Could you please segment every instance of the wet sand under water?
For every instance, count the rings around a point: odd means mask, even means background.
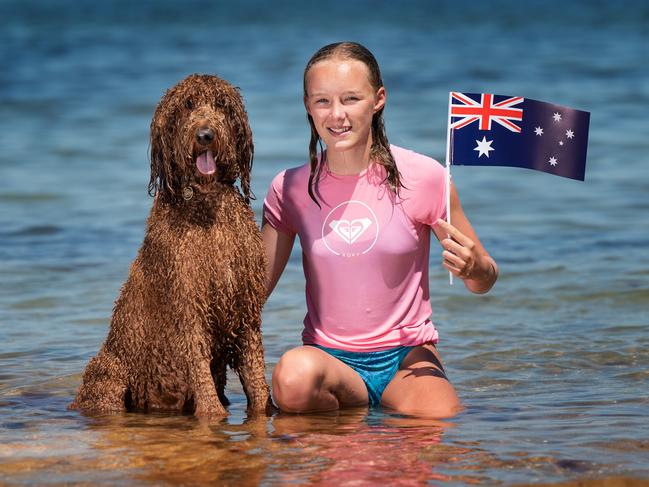
[[[518,472],[518,479],[574,478],[568,482],[542,485],[603,487],[626,487],[649,486],[649,480],[617,476],[603,476],[597,465],[553,456],[519,452],[499,455],[495,447],[476,441],[456,441],[451,433],[462,423],[462,415],[448,422],[402,417],[364,408],[327,414],[248,417],[245,412],[245,398],[239,391],[231,395],[230,416],[221,420],[200,420],[194,417],[135,413],[93,417],[66,410],[80,376],[71,376],[31,389],[15,389],[0,395],[0,409],[6,411],[0,448],[0,485],[337,485],[515,485],[503,480],[503,472]],[[608,443],[603,441],[601,447],[645,456],[649,450],[648,441]],[[23,419],[12,423],[11,410]]]

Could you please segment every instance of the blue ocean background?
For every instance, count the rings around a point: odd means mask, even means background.
[[[415,1],[240,2],[1,0],[0,9],[0,483],[4,485],[202,485],[377,485],[503,485],[580,480],[591,486],[606,478],[627,478],[642,486],[649,477],[649,169],[649,64],[649,4],[641,1]],[[241,88],[254,134],[253,207],[260,222],[262,200],[275,173],[306,161],[309,132],[302,103],[302,68],[322,44],[352,39],[370,47],[381,65],[389,97],[385,115],[390,142],[444,160],[448,91],[486,92],[534,98],[591,112],[586,181],[580,182],[515,168],[454,167],[453,176],[465,210],[486,247],[499,263],[501,275],[496,287],[486,296],[470,295],[459,282],[450,287],[434,243],[430,266],[431,296],[444,364],[467,409],[448,425],[395,416],[379,410],[296,417],[246,418],[244,394],[233,376],[230,381],[231,415],[221,423],[205,425],[189,417],[128,415],[93,418],[65,410],[75,393],[84,366],[106,337],[113,303],[140,244],[152,199],[147,195],[149,126],[155,105],[166,90],[192,72],[217,74]],[[299,344],[305,303],[299,246],[265,309],[263,327],[268,376],[284,351]]]

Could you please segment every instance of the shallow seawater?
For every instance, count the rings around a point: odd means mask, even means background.
[[[327,1],[327,9],[302,2],[246,2],[226,7],[201,1],[103,2],[0,1],[0,319],[0,485],[15,485],[547,485],[606,487],[649,485],[649,216],[648,136],[649,74],[645,53],[649,40],[649,8],[645,2],[536,2],[370,2]],[[403,417],[376,408],[319,415],[248,417],[243,392],[235,376],[228,381],[229,417],[208,422],[188,416],[129,414],[91,418],[68,409],[87,361],[96,353],[107,333],[113,303],[141,241],[151,200],[147,195],[149,121],[163,91],[191,72],[217,73],[242,89],[255,138],[254,207],[258,221],[267,187],[277,171],[306,161],[308,133],[301,96],[302,70],[310,55],[323,44],[343,39],[358,40],[372,49],[381,64],[388,93],[386,121],[391,142],[444,160],[447,91],[490,92],[535,98],[592,112],[586,179],[583,183],[512,168],[452,168],[465,211],[502,271],[496,287],[486,296],[470,295],[459,282],[450,287],[433,243],[430,268],[431,299],[443,362],[467,409],[448,422]],[[305,305],[300,249],[297,245],[281,280],[265,308],[263,328],[268,377],[283,352],[299,344]]]
[[[376,410],[358,409],[326,414],[247,417],[243,395],[234,392],[229,418],[222,420],[199,420],[190,416],[177,416],[133,414],[87,417],[64,410],[70,396],[60,392],[74,386],[77,378],[66,378],[33,391],[15,391],[3,395],[3,443],[0,447],[0,476],[7,485],[85,485],[294,485],[492,485],[554,480],[569,477],[607,479],[622,482],[629,473],[628,467],[621,471],[616,461],[633,456],[638,474],[645,470],[649,443],[645,440],[588,437],[583,434],[583,427],[597,429],[584,412],[598,405],[586,401],[562,406],[563,411],[545,415],[541,406],[536,409],[493,407],[466,412],[449,422],[404,417]],[[601,484],[588,481],[585,485],[649,485],[639,479],[631,480],[626,483]],[[606,461],[593,459],[593,453],[606,452]],[[571,432],[579,432],[580,439],[571,436]]]

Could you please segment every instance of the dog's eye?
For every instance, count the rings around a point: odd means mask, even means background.
[[[192,110],[194,105],[192,99],[187,99],[185,103],[186,108]]]

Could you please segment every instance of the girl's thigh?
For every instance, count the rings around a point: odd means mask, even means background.
[[[463,409],[455,389],[446,377],[438,351],[433,344],[424,344],[413,349],[403,361],[398,372],[385,389],[381,399],[382,406],[397,412],[417,416],[437,418],[447,418],[455,415]]]

